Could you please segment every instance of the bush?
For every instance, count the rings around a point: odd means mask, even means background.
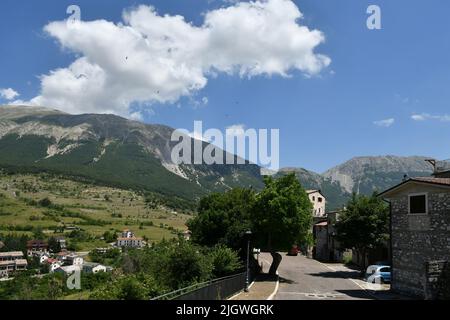
[[[209,255],[213,268],[212,271],[214,277],[218,278],[226,276],[231,275],[237,272],[242,266],[237,252],[227,247],[222,245],[218,245],[212,249]]]
[[[38,205],[42,207],[50,207],[52,204],[51,200],[47,197],[45,198],[44,198],[38,201]]]

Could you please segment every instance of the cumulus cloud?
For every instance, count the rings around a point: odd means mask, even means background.
[[[97,112],[131,116],[130,104],[138,104],[143,108],[154,103],[175,103],[183,96],[191,96],[206,86],[209,79],[219,72],[249,78],[262,75],[269,76],[276,75],[287,77],[291,71],[297,70],[309,76],[317,74],[331,63],[330,57],[315,53],[315,49],[325,40],[323,33],[298,23],[303,16],[298,7],[290,0],[259,0],[250,2],[240,2],[205,13],[202,25],[196,26],[181,16],[159,15],[153,7],[144,5],[124,11],[123,22],[117,24],[104,20],[99,20],[69,24],[64,21],[50,22],[44,29],[46,33],[57,40],[64,49],[77,53],[79,57],[69,67],[53,70],[41,77],[41,93],[29,102],[33,104],[59,108],[70,113]]]
[[[15,89],[9,88],[0,88],[0,97],[9,101],[13,100],[14,99],[19,96],[19,93],[14,90]]]
[[[395,123],[395,119],[393,118],[388,118],[390,119],[386,119],[372,122],[377,126],[384,127],[390,127]]]
[[[413,114],[411,117],[412,120],[417,121],[435,120],[445,122],[449,122],[450,120],[450,115],[444,114],[446,115],[432,115],[427,113],[424,113],[420,114]]]

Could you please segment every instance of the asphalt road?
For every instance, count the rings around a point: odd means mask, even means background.
[[[274,298],[276,300],[373,300],[372,296],[352,278],[356,279],[359,273],[350,269],[335,269],[312,259],[309,259],[303,256],[288,256],[282,253],[283,259],[278,270],[280,281],[278,291]]]

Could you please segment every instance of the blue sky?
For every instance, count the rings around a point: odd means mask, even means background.
[[[209,76],[207,84],[201,89],[171,102],[148,104],[153,112],[144,114],[144,121],[192,130],[194,120],[203,120],[204,127],[223,129],[231,125],[242,124],[249,128],[280,128],[280,161],[282,167],[290,166],[301,167],[320,172],[355,156],[370,155],[422,155],[444,159],[450,158],[450,62],[450,43],[448,19],[450,3],[444,0],[418,1],[347,0],[343,1],[325,0],[296,0],[295,3],[304,16],[300,24],[323,32],[326,41],[314,48],[315,52],[328,56],[332,63],[310,77],[300,70],[289,70],[289,77],[263,74],[250,77],[220,72],[215,77]],[[153,5],[159,15],[182,15],[195,26],[203,25],[204,13],[231,4],[220,0],[86,1],[25,1],[3,0],[0,5],[0,88],[12,88],[20,94],[19,99],[27,101],[39,95],[41,90],[40,75],[49,74],[51,70],[68,67],[78,56],[71,50],[62,50],[60,44],[42,30],[49,22],[67,19],[66,9],[71,3],[81,7],[83,22],[102,19],[117,23],[122,21],[122,10],[142,4]],[[379,4],[382,14],[382,30],[368,30],[366,26],[366,9],[371,4]],[[7,104],[5,96],[0,103]],[[206,96],[208,103],[201,102]]]

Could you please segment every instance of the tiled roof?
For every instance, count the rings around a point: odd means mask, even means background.
[[[378,195],[379,196],[384,196],[396,190],[400,187],[411,182],[422,183],[430,184],[439,186],[450,187],[450,178],[446,178],[424,177],[415,177],[404,181],[386,190]]]
[[[28,264],[26,259],[17,259],[16,261],[15,259],[15,264],[18,265],[26,265]]]
[[[425,177],[418,177],[410,179],[414,181],[415,181],[431,183],[436,184],[442,185],[446,185],[450,186],[450,178],[443,178]]]
[[[0,257],[22,257],[23,255],[24,254],[20,251],[14,251],[12,252],[0,252]]]

